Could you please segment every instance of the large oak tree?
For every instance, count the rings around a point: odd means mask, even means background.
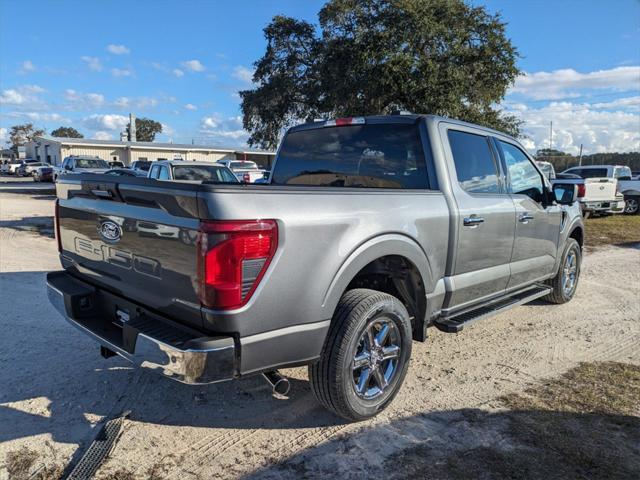
[[[483,7],[474,7],[461,0],[331,0],[319,11],[319,26],[285,16],[276,16],[264,31],[267,42],[266,53],[255,63],[254,88],[241,92],[244,127],[250,132],[249,144],[268,148],[276,147],[283,129],[309,117],[332,117],[383,114],[398,110],[444,115],[485,125],[514,134],[518,133],[519,122],[512,116],[505,115],[496,107],[519,72],[516,63],[518,53],[505,34],[505,25],[498,14],[491,14]]]

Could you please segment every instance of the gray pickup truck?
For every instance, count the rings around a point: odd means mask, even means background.
[[[147,178],[76,175],[61,176],[57,184],[56,233],[63,270],[47,274],[49,300],[68,321],[98,342],[105,358],[115,354],[186,384],[212,383],[260,373],[281,384],[276,368],[308,365],[311,387],[320,404],[351,421],[371,417],[386,407],[399,391],[409,365],[413,341],[425,341],[429,325],[454,334],[475,321],[541,297],[553,303],[565,303],[574,296],[580,272],[584,231],[574,185],[550,184],[518,141],[496,131],[442,117],[403,114],[311,122],[291,128],[284,137],[267,185],[165,183]],[[178,234],[164,237],[147,234],[155,228],[175,230]]]

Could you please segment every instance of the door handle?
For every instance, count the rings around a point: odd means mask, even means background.
[[[535,218],[534,215],[527,212],[519,215],[519,222],[527,224],[529,220],[533,220]]]
[[[477,226],[485,221],[483,217],[471,216],[469,217],[465,217],[463,220],[463,225],[473,227]]]

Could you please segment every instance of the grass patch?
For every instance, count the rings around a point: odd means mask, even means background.
[[[558,378],[546,381],[528,389],[522,394],[509,395],[499,399],[508,410],[495,412],[474,409],[457,411],[433,417],[448,425],[440,434],[446,436],[446,442],[429,440],[408,448],[384,463],[388,478],[479,479],[599,479],[610,478],[636,480],[640,471],[640,367],[611,362],[582,364]]]
[[[540,410],[583,413],[595,413],[617,415],[640,416],[640,366],[610,362],[604,363],[583,363],[563,375],[558,379],[548,381],[534,388],[527,389],[523,395],[514,394],[506,396],[501,399],[506,406],[513,410]]]
[[[64,468],[60,465],[50,465],[38,464],[38,460],[39,456],[37,452],[26,447],[21,448],[21,449],[7,453],[5,461],[5,466],[9,480],[57,480],[61,478]]]
[[[610,216],[590,218],[585,221],[585,225],[586,237],[585,242],[587,246],[594,247],[606,245],[622,245],[630,243],[640,242],[640,215],[629,215],[618,214]]]

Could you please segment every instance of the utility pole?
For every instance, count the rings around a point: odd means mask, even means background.
[[[579,160],[579,166],[583,165],[582,164],[583,145],[583,144],[580,145]]]

